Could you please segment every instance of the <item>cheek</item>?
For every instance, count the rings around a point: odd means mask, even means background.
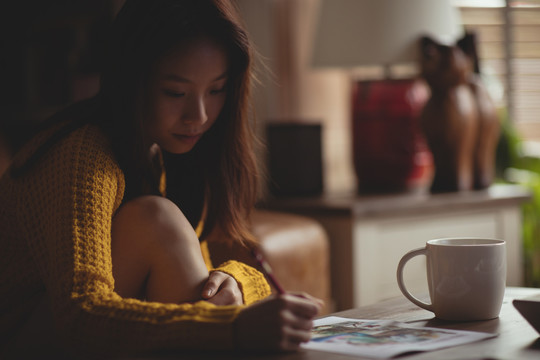
[[[213,123],[219,116],[225,104],[225,96],[221,96],[215,98],[211,100],[208,107],[207,108],[208,115],[212,122]]]
[[[175,104],[163,96],[152,96],[150,107],[149,116],[148,122],[154,127],[158,129],[162,129],[171,126],[174,122],[176,117],[175,116],[178,112],[177,104]]]
[[[150,94],[148,103],[147,112],[145,118],[144,129],[150,141],[159,143],[167,126],[167,117],[163,102],[159,96],[155,96],[154,94]]]

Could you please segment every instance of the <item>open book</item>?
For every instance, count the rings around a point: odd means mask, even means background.
[[[316,320],[313,328],[311,341],[301,346],[308,349],[374,358],[390,358],[407,352],[426,351],[469,343],[497,336],[497,334],[414,326],[409,324],[386,320],[364,320],[336,317],[332,316]]]

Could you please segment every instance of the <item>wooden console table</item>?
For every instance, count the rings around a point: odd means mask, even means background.
[[[508,274],[507,279],[508,286],[523,286],[522,240],[521,233],[521,204],[530,200],[531,196],[528,190],[516,185],[495,185],[486,190],[437,194],[420,194],[416,193],[366,196],[348,195],[311,198],[286,198],[269,200],[264,206],[270,209],[300,214],[311,217],[320,222],[327,232],[330,240],[332,293],[337,311],[371,304],[400,294],[396,279],[396,268],[401,257],[408,251],[425,245],[426,241],[435,238],[464,236],[500,238],[507,241]],[[427,282],[425,272],[425,257],[418,257],[407,264],[405,278],[408,288],[415,293],[427,293]]]

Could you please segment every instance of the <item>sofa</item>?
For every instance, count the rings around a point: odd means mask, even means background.
[[[321,314],[327,314],[334,308],[330,292],[330,265],[329,242],[326,232],[320,224],[311,218],[299,215],[267,210],[256,209],[252,215],[252,231],[258,241],[259,247],[263,255],[270,266],[276,279],[286,291],[307,293],[323,300],[325,304]],[[257,268],[259,266],[249,251],[238,246],[216,242],[211,242],[209,246],[212,254],[212,249],[219,250],[213,253],[228,254],[235,254],[235,258]],[[213,262],[217,264],[223,262],[227,258],[212,258]]]

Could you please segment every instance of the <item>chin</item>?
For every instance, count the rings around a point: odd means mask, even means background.
[[[193,146],[187,146],[184,144],[180,145],[166,146],[161,146],[162,149],[170,153],[175,154],[184,154],[189,152],[195,147]]]
[[[174,148],[168,149],[170,148],[165,148],[166,151],[170,153],[179,155],[180,154],[184,154],[189,152],[193,149],[191,148]]]
[[[199,141],[186,141],[180,140],[173,138],[174,139],[167,138],[169,139],[162,139],[162,141],[157,141],[157,143],[161,149],[169,153],[174,154],[183,154],[187,153],[191,151],[195,148]]]

